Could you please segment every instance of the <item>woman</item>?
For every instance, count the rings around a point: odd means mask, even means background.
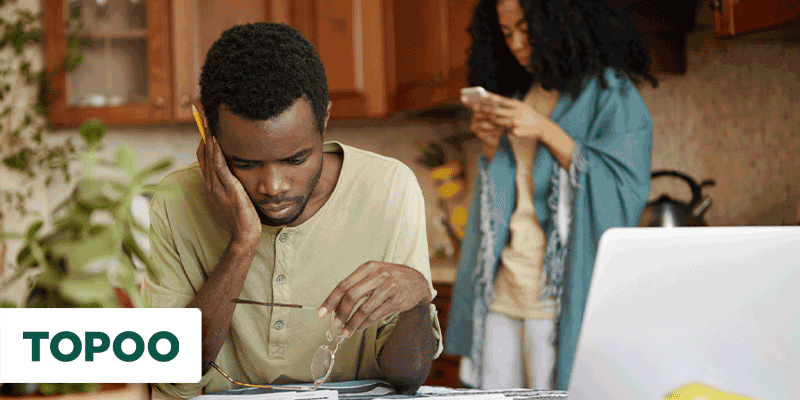
[[[652,119],[635,85],[648,80],[655,88],[657,81],[648,71],[648,54],[632,25],[626,2],[602,0],[484,0],[477,6],[470,31],[473,40],[469,62],[469,84],[486,88],[490,93],[490,103],[465,103],[473,112],[470,128],[480,139],[483,150],[453,292],[446,347],[447,353],[464,356],[461,375],[466,384],[488,388],[508,387],[567,388],[599,239],[606,229],[619,226],[636,226],[649,194],[651,158]]]

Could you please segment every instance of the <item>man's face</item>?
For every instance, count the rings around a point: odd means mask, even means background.
[[[322,138],[318,130],[310,102],[301,98],[280,115],[264,121],[254,121],[243,118],[230,112],[224,104],[219,108],[219,143],[231,171],[239,180],[258,211],[262,223],[272,226],[281,226],[290,224],[302,214],[319,180],[322,170]]]

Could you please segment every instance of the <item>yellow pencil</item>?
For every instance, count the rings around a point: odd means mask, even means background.
[[[205,144],[206,138],[205,133],[202,121],[201,121],[199,113],[195,106],[192,103],[192,112],[200,132],[202,138]]]

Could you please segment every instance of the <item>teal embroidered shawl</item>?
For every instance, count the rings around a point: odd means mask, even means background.
[[[578,97],[562,95],[551,116],[577,143],[570,174],[571,186],[570,229],[566,241],[554,233],[558,198],[558,186],[555,172],[556,160],[543,144],[539,146],[533,165],[534,205],[550,249],[564,249],[564,253],[546,256],[545,269],[563,268],[563,279],[558,282],[561,304],[555,335],[557,346],[555,373],[555,389],[567,390],[599,241],[602,234],[611,227],[636,226],[649,195],[652,145],[652,121],[649,111],[634,85],[627,78],[620,78],[610,69],[605,72],[608,88],[602,88],[596,78],[587,81]],[[479,161],[479,169],[488,172],[484,176],[488,185],[490,224],[484,222],[484,229],[491,228],[491,251],[480,250],[481,243],[486,244],[481,229],[481,173],[476,180],[454,286],[445,344],[445,353],[470,357],[477,367],[481,368],[480,351],[485,313],[492,296],[492,280],[497,269],[501,252],[508,242],[508,223],[515,206],[515,165],[512,149],[504,137],[496,154],[489,164],[482,155]]]

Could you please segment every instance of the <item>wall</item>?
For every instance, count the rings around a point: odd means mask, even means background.
[[[705,215],[709,225],[779,225],[795,221],[800,200],[800,71],[797,67],[800,63],[800,29],[786,30],[722,40],[714,38],[712,14],[703,2],[698,15],[699,28],[688,36],[688,73],[682,76],[662,77],[658,88],[641,90],[654,119],[654,134],[653,169],[677,169],[699,180],[714,179],[717,185],[703,191],[715,202]],[[660,179],[653,182],[651,198],[660,193],[676,194],[688,201],[690,195],[684,184]]]

